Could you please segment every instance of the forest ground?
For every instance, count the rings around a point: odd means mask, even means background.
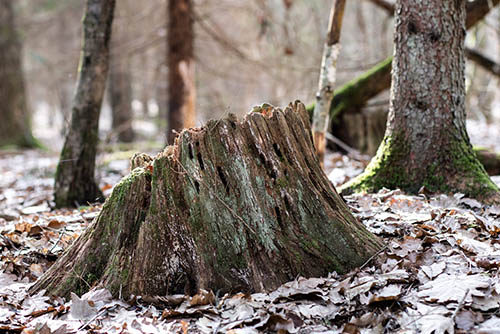
[[[383,239],[386,245],[382,252],[361,268],[343,276],[332,273],[329,277],[304,279],[300,277],[271,292],[250,295],[240,294],[222,296],[216,292],[203,292],[193,297],[179,295],[159,299],[151,306],[138,298],[127,303],[112,299],[106,290],[95,290],[83,296],[75,296],[69,301],[45,296],[41,293],[35,296],[26,296],[26,290],[85,229],[99,212],[101,205],[82,206],[74,210],[51,210],[53,176],[58,154],[38,151],[0,151],[0,332],[51,333],[162,333],[168,331],[184,333],[254,333],[266,331],[311,333],[475,333],[500,333],[500,281],[498,271],[500,264],[500,207],[486,207],[460,194],[407,196],[398,191],[381,190],[378,194],[349,196],[345,198],[354,214],[373,232]],[[101,188],[108,194],[119,179],[128,172],[129,151],[100,154],[98,173]],[[327,166],[332,182],[339,184],[361,172],[367,161],[355,161],[338,154],[329,154]],[[469,129],[473,141],[500,151],[494,129],[471,123]],[[500,177],[494,177],[495,182],[500,183]]]

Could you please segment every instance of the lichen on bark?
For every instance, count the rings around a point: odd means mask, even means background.
[[[303,104],[297,102],[282,110],[269,107],[250,113],[242,121],[230,116],[224,119],[211,121],[201,128],[184,130],[173,144],[152,160],[138,154],[133,160],[138,167],[116,187],[95,222],[35,286],[31,292],[46,288],[52,293],[67,295],[73,289],[81,290],[95,284],[110,288],[114,295],[125,297],[133,295],[151,296],[178,293],[194,293],[200,288],[227,291],[261,291],[275,288],[298,275],[321,276],[333,271],[343,273],[361,265],[380,249],[382,243],[354,218],[321,169],[313,147],[308,116]]]

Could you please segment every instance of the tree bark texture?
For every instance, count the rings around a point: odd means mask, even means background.
[[[199,289],[260,291],[273,289],[297,276],[322,276],[334,271],[344,273],[362,264],[381,248],[381,243],[354,218],[320,167],[312,141],[308,116],[303,104],[297,102],[282,110],[268,107],[249,113],[241,122],[232,115],[225,119],[210,121],[203,127],[183,130],[173,146],[169,146],[153,160],[144,154],[135,156],[131,166],[138,166],[116,186],[100,214],[89,228],[32,288],[31,292],[47,289],[52,294],[68,295],[71,291],[81,293],[95,285],[105,286],[116,296],[162,296],[175,293],[194,293]]]
[[[109,99],[112,110],[112,129],[117,135],[118,141],[129,143],[134,140],[134,132],[132,127],[133,115],[131,103],[132,101],[132,90],[130,70],[129,71],[130,64],[127,57],[121,57],[118,55],[112,57],[109,79]]]
[[[332,120],[342,113],[357,112],[372,98],[391,87],[392,55],[358,77],[352,80],[335,91],[332,103],[330,109],[330,119]],[[467,2],[467,18],[466,25],[467,29],[471,28],[486,16],[491,9],[500,3],[500,0],[476,0],[471,2]],[[312,104],[308,107],[308,111],[312,114],[316,104]],[[374,3],[380,5],[381,1],[375,0]],[[388,10],[391,15],[394,11]],[[387,5],[382,7],[387,10]]]
[[[30,147],[35,146],[35,141],[32,135],[30,125],[30,117],[28,106],[22,67],[22,46],[15,24],[14,0],[0,0],[0,98],[1,102],[0,107],[0,146],[11,145]]]
[[[345,0],[333,0],[329,21],[328,31],[323,53],[319,80],[318,89],[316,96],[316,104],[314,109],[312,127],[314,143],[319,159],[321,165],[323,166],[326,147],[326,139],[325,134],[328,129],[329,121],[329,113],[334,93],[334,89],[336,78],[336,72],[337,62],[340,51],[340,43],[339,43],[345,4]]]
[[[394,57],[390,107],[385,137],[377,152],[364,173],[343,187],[344,192],[363,190],[375,191],[383,187],[398,188],[414,193],[424,186],[428,191],[443,192],[460,192],[487,202],[498,201],[498,188],[490,179],[474,153],[470,144],[465,125],[465,62],[464,47],[466,10],[465,2],[452,0],[398,0],[396,10],[395,53]]]
[[[184,128],[194,127],[195,123],[195,74],[194,51],[194,31],[193,4],[192,0],[169,0],[168,7],[168,53],[167,57],[168,71],[168,109],[167,132],[167,142],[172,144],[176,136],[175,132],[179,132]]]
[[[102,195],[95,181],[95,161],[98,142],[98,127],[100,111],[108,73],[109,61],[109,47],[115,0],[87,0],[83,25],[83,42],[78,73],[77,86],[72,108],[72,116],[70,128],[66,136],[56,173],[55,182],[55,202],[58,207],[67,206],[73,206],[90,202],[94,202]]]

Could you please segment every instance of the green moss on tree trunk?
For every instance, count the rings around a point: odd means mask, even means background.
[[[432,192],[460,192],[488,203],[500,202],[499,189],[489,178],[484,168],[479,161],[470,144],[465,125],[464,31],[466,14],[465,3],[448,0],[427,5],[406,0],[398,0],[396,11],[396,42],[391,93],[391,104],[385,137],[377,152],[364,173],[341,188],[344,193],[363,190],[368,191],[376,191],[382,187],[397,188],[414,193],[423,187]]]

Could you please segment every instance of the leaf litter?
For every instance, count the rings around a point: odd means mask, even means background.
[[[500,207],[483,205],[460,194],[429,197],[424,194],[409,197],[398,190],[382,190],[376,194],[358,194],[344,197],[353,213],[367,228],[385,241],[386,246],[375,258],[361,268],[344,275],[331,274],[322,278],[297,278],[268,293],[216,295],[211,291],[201,291],[195,296],[173,295],[144,300],[140,296],[127,303],[112,298],[107,290],[95,289],[82,296],[72,294],[71,300],[46,296],[44,291],[32,296],[27,295],[27,289],[89,225],[100,210],[101,206],[87,206],[74,210],[52,210],[52,175],[48,172],[55,167],[56,158],[32,151],[0,154],[0,331],[12,333],[218,333],[241,334],[267,332],[290,333],[368,333],[418,333],[429,334],[480,333],[485,334],[500,333],[500,283],[498,271],[500,264]],[[101,170],[101,177],[110,181],[101,184],[104,190],[120,176]]]

